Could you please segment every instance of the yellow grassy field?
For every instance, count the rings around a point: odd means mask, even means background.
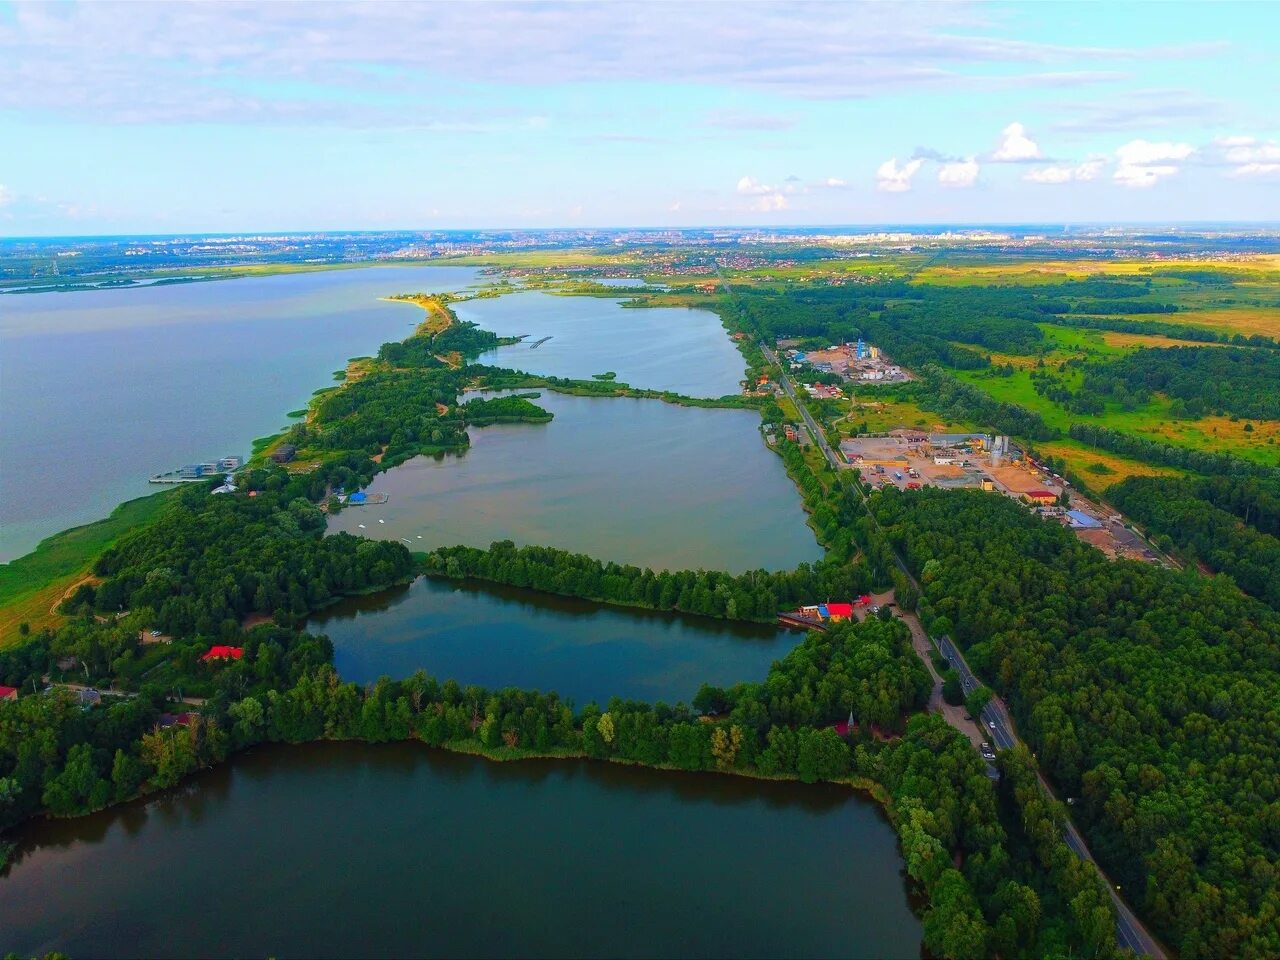
[[[1269,449],[1274,451],[1272,459],[1280,459],[1280,421],[1253,420],[1241,419],[1234,422],[1224,416],[1208,416],[1192,421],[1168,421],[1154,432],[1158,435],[1187,445],[1202,443],[1209,449],[1215,449],[1242,455],[1256,454],[1251,459],[1258,459],[1257,452]],[[1245,431],[1246,425],[1253,427],[1251,431]]]
[[[1181,472],[1171,468],[1152,465],[1095,449],[1071,440],[1037,443],[1036,450],[1043,455],[1057,457],[1067,462],[1074,472],[1084,477],[1090,485],[1102,489],[1133,476],[1177,476]],[[1093,464],[1103,464],[1113,472],[1105,474],[1092,473],[1087,468]]]
[[[1242,260],[1221,261],[1215,260],[1154,260],[1146,259],[1111,261],[1077,260],[1068,259],[1027,262],[983,263],[959,265],[940,264],[924,268],[916,274],[916,281],[958,285],[969,284],[978,285],[1004,283],[1031,284],[1060,282],[1065,279],[1081,279],[1092,276],[1142,276],[1157,271],[1198,270],[1209,269],[1235,272],[1272,273],[1280,280],[1280,255],[1262,255]]]
[[[864,391],[855,401],[853,408],[843,422],[853,426],[866,422],[869,433],[879,433],[901,428],[919,428],[934,432],[942,432],[970,429],[968,424],[942,421],[936,414],[924,410],[910,401],[876,401],[872,399],[863,399],[870,391]]]
[[[0,648],[20,641],[19,624],[28,623],[31,632],[36,633],[46,627],[56,627],[66,619],[56,612],[56,607],[68,593],[86,579],[87,569],[61,578],[0,608]]]
[[[1228,346],[1217,342],[1204,343],[1197,341],[1154,335],[1149,335],[1108,331],[1101,331],[1102,342],[1108,346],[1119,348],[1155,348],[1175,346]]]
[[[1134,315],[1127,319],[1145,320],[1160,319],[1216,329],[1223,329],[1246,336],[1256,334],[1273,337],[1280,337],[1280,307],[1269,307],[1256,305],[1237,307],[1186,310],[1170,316]]]

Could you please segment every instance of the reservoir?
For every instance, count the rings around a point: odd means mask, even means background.
[[[411,550],[458,544],[486,547],[496,539],[558,547],[602,559],[659,569],[786,570],[822,556],[783,463],[761,441],[756,411],[680,407],[654,400],[568,396],[543,390],[537,403],[556,415],[552,423],[496,425],[469,430],[472,446],[463,456],[419,457],[377,476],[367,490],[391,496],[387,504],[346,509],[330,520],[330,530],[409,541]],[[628,316],[650,312],[630,309]]]
[[[478,280],[472,268],[395,266],[304,273],[123,289],[4,296],[0,308],[0,562],[25,554],[49,534],[106,516],[119,503],[157,490],[145,478],[185,464],[233,454],[248,455],[251,441],[285,426],[288,411],[303,407],[314,390],[333,384],[332,373],[353,356],[374,354],[382,342],[408,336],[423,314],[416,308],[377,299],[397,292],[464,290]]]
[[[497,585],[421,578],[409,586],[340,602],[308,620],[308,631],[327,634],[335,645],[335,666],[343,678],[364,684],[384,675],[401,679],[421,668],[436,677],[496,689],[509,686],[555,692],[581,706],[593,699],[603,707],[612,696],[649,701],[690,702],[703,682],[726,687],[744,680],[763,681],[773,660],[782,659],[801,636],[772,626],[604,605]]]
[[[13,863],[0,888],[0,925],[7,949],[28,957],[56,950],[76,957],[260,956],[305,957],[462,956],[919,957],[922,926],[909,910],[894,833],[873,804],[838,786],[761,782],[579,762],[496,763],[429,750],[417,744],[262,747],[164,796],[76,820],[35,823],[20,833]]]
[[[481,299],[452,305],[460,319],[474,322],[500,336],[528,336],[525,342],[491,351],[478,358],[480,363],[575,379],[588,379],[597,374],[616,372],[617,380],[635,387],[671,391],[694,397],[716,397],[740,393],[745,370],[743,359],[730,340],[718,316],[707,310],[679,307],[625,308],[617,298],[586,296],[564,296],[538,291],[528,291],[495,298]],[[551,337],[534,348],[534,342]]]

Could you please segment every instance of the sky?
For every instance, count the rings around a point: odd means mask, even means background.
[[[0,235],[522,227],[1236,221],[1280,220],[1280,3],[1214,3],[588,3],[8,3],[0,0]]]

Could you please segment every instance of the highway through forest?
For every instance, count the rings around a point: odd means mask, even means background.
[[[1064,840],[1076,856],[1092,864],[1107,887],[1115,909],[1118,941],[1121,947],[1158,960],[1166,960],[1167,954],[1118,893],[1117,887],[1097,863],[1080,833],[1068,816],[1064,823]],[[794,403],[807,429],[833,469],[839,471],[843,467],[838,455],[830,446],[822,429],[803,404],[776,353],[762,341],[758,346],[767,360],[778,367],[780,382],[785,393]],[[984,736],[988,736],[998,749],[1011,749],[1019,743],[1008,709],[999,697],[993,696],[979,718]],[[981,684],[950,637],[944,636],[934,641],[959,675],[966,696]],[[890,545],[896,565],[918,590],[918,583],[895,548]],[[870,509],[865,489],[857,482],[856,487],[878,532],[884,539],[884,533]],[[1039,782],[1048,796],[1058,799],[1044,775],[1037,771]],[[944,717],[969,739],[973,739],[956,718],[944,711]],[[717,266],[717,273],[723,287],[737,305],[737,299]],[[928,652],[916,645],[917,652],[929,667]]]

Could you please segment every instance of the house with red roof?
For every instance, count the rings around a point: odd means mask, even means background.
[[[1052,505],[1056,503],[1058,499],[1058,495],[1046,490],[1033,490],[1025,493],[1024,496],[1029,502],[1039,505]]]
[[[240,647],[223,645],[213,645],[201,658],[202,661],[208,662],[216,660],[238,660],[242,658],[244,650]]]
[[[18,689],[10,686],[0,685],[0,701],[16,701],[18,698]]]
[[[854,607],[852,603],[828,603],[827,606],[829,620],[836,621],[852,619]]]

